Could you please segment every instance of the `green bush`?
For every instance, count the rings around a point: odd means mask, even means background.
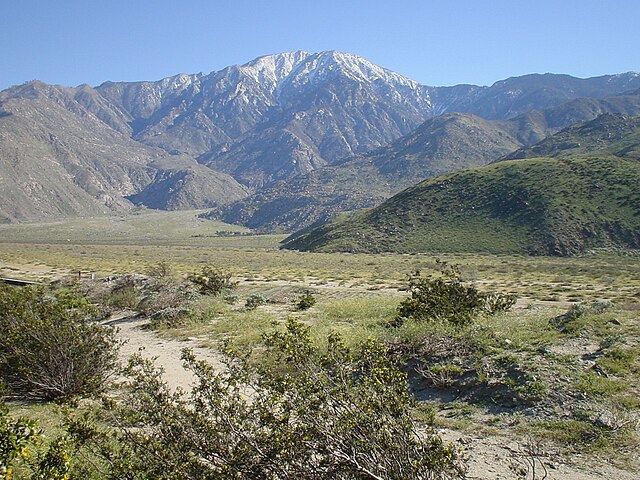
[[[70,461],[65,440],[61,438],[56,439],[46,448],[42,448],[43,435],[41,434],[35,421],[24,417],[14,419],[10,417],[6,405],[0,399],[0,478],[7,480],[13,479],[14,467],[18,465],[29,466],[33,473],[31,480],[67,480],[70,467]],[[38,459],[35,463],[29,461],[34,456]]]
[[[47,399],[88,394],[99,390],[116,367],[118,343],[113,329],[101,326],[92,320],[97,313],[96,309],[84,298],[72,292],[53,292],[37,287],[16,288],[0,285],[0,377],[12,392],[19,395]]]
[[[259,306],[264,305],[268,303],[268,298],[261,294],[253,294],[246,298],[245,305],[246,310],[253,310]]]
[[[456,448],[444,444],[438,435],[430,431],[417,432],[411,417],[412,400],[407,391],[406,376],[399,371],[380,344],[371,340],[350,351],[336,335],[329,336],[327,354],[321,353],[311,340],[308,326],[290,319],[284,328],[266,336],[260,355],[265,362],[257,364],[246,357],[229,351],[225,369],[216,372],[207,362],[197,360],[188,350],[183,353],[185,364],[195,375],[196,383],[188,399],[182,392],[171,393],[152,363],[139,357],[133,358],[128,370],[130,381],[127,396],[110,412],[123,429],[116,442],[85,426],[75,429],[86,441],[89,436],[98,446],[94,451],[107,452],[110,467],[109,478],[169,478],[180,480],[193,478],[248,479],[393,479],[398,480],[463,478],[463,470]]]
[[[483,293],[473,286],[467,286],[461,281],[460,272],[457,268],[443,264],[441,277],[421,277],[419,270],[409,276],[409,285],[410,297],[400,303],[395,319],[391,322],[391,326],[399,326],[407,319],[412,319],[418,321],[438,321],[445,322],[457,327],[461,327],[471,324],[475,316],[481,313],[494,314],[498,312],[507,310],[513,306],[516,300],[515,296],[497,293],[489,294]]]
[[[202,294],[211,295],[217,295],[234,288],[237,286],[237,282],[231,281],[231,273],[211,265],[205,265],[202,269],[200,274],[194,274],[189,277],[189,280],[197,286]]]
[[[307,290],[303,295],[301,295],[296,304],[296,309],[300,311],[306,310],[312,307],[317,302],[311,291]]]

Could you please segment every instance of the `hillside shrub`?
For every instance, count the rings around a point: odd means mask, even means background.
[[[69,291],[53,292],[40,287],[15,288],[0,285],[0,377],[14,394],[48,400],[63,397],[88,394],[99,390],[116,367],[118,343],[113,329],[104,327],[93,321],[97,311],[86,298]]]
[[[250,361],[250,357],[229,350],[225,369],[216,372],[207,362],[197,360],[190,351],[182,352],[185,364],[195,375],[196,383],[189,397],[180,392],[171,392],[152,363],[137,356],[131,362],[127,371],[130,381],[126,396],[111,412],[122,429],[114,442],[93,429],[82,425],[74,429],[84,440],[97,442],[100,446],[92,451],[108,451],[111,478],[170,478],[178,480],[196,478],[245,479],[393,479],[398,480],[463,478],[464,471],[456,448],[446,444],[432,431],[417,433],[411,417],[412,400],[407,391],[406,376],[400,372],[380,344],[370,339],[352,351],[335,335],[329,336],[327,353],[321,353],[311,339],[308,327],[290,318],[283,330],[276,330],[266,336],[260,354],[261,362]]]
[[[395,319],[391,322],[391,326],[399,326],[409,319],[417,321],[444,322],[457,327],[462,327],[471,324],[478,314],[485,313],[490,315],[507,310],[513,306],[516,300],[516,296],[497,293],[487,294],[480,291],[473,286],[466,285],[462,282],[460,272],[456,267],[442,264],[442,271],[440,276],[434,277],[422,277],[419,271],[409,276],[409,288],[410,296],[402,301],[398,308]]]
[[[212,265],[203,266],[200,274],[194,274],[189,277],[189,280],[197,286],[202,294],[211,295],[218,295],[237,286],[237,282],[234,282],[231,278],[231,273]]]

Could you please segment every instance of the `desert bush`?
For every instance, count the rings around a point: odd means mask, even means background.
[[[237,282],[232,281],[230,272],[221,269],[211,265],[203,266],[200,274],[194,274],[189,277],[189,280],[197,286],[202,294],[213,295],[217,295],[234,288],[237,286]]]
[[[156,278],[167,278],[173,276],[173,270],[172,265],[165,261],[161,261],[149,267],[146,272],[148,276]]]
[[[301,311],[306,310],[312,307],[316,302],[315,298],[311,291],[307,290],[304,294],[299,297],[297,301],[295,306],[297,310]]]
[[[137,306],[139,301],[137,289],[132,285],[127,285],[116,289],[113,291],[107,300],[107,305],[120,309],[135,309]]]
[[[47,447],[43,446],[43,437],[35,421],[25,417],[15,419],[11,418],[4,402],[0,399],[0,478],[7,480],[14,478],[13,474],[15,466],[20,465],[32,469],[31,480],[67,480],[70,467],[70,461],[66,443],[63,438],[57,438]],[[36,462],[31,461],[35,456]]]
[[[406,377],[396,367],[380,344],[371,340],[350,351],[335,334],[329,337],[327,353],[321,354],[311,340],[308,327],[290,319],[284,329],[267,334],[261,353],[264,363],[249,362],[249,357],[229,351],[225,369],[216,372],[207,362],[197,360],[189,351],[182,352],[185,364],[195,375],[196,383],[188,399],[184,393],[170,391],[150,361],[135,357],[127,368],[130,381],[127,395],[111,412],[123,428],[115,443],[87,427],[74,429],[109,449],[110,478],[170,478],[178,480],[196,478],[245,479],[436,479],[463,478],[463,470],[456,448],[446,444],[432,431],[417,433],[411,417],[412,400],[407,392]]]
[[[494,314],[508,309],[515,304],[515,296],[498,293],[487,294],[480,291],[473,286],[465,285],[461,280],[459,269],[442,263],[442,274],[437,277],[421,277],[419,270],[409,276],[409,288],[410,296],[400,303],[395,319],[391,322],[391,326],[400,326],[407,318],[419,321],[441,321],[457,327],[461,327],[471,324],[475,316],[481,313]]]
[[[3,402],[0,399],[0,477],[4,479],[9,479],[13,478],[13,470],[15,463],[28,458],[28,448],[34,446],[39,438],[38,430],[34,421],[25,418],[11,419],[8,415],[8,410]]]
[[[253,294],[246,298],[245,305],[246,310],[253,310],[259,306],[264,305],[268,302],[268,298],[261,294]]]
[[[95,323],[92,319],[97,313],[95,308],[83,297],[69,291],[53,292],[36,287],[15,288],[0,285],[0,377],[12,392],[19,395],[47,399],[87,394],[99,390],[116,366],[118,346],[114,330]]]
[[[572,305],[569,308],[565,313],[556,317],[551,320],[552,325],[560,331],[564,333],[574,333],[580,330],[583,326],[578,320],[588,315],[599,315],[613,308],[612,302],[608,301],[596,301],[589,304],[580,303]]]
[[[137,308],[143,315],[156,319],[161,318],[172,318],[177,319],[180,312],[188,314],[191,304],[198,299],[200,295],[192,284],[187,284],[176,282],[169,278],[151,278],[141,287],[141,298]]]

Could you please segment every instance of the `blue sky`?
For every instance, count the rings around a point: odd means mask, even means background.
[[[636,0],[561,0],[511,1],[495,0],[383,1],[373,0],[311,1],[269,0],[265,1],[143,0],[0,0],[0,89],[34,79],[71,86],[85,83],[96,85],[106,81],[155,80],[178,73],[210,72],[232,64],[242,64],[260,55],[292,50],[339,50],[357,54],[427,85],[488,84],[507,77],[537,72],[565,73],[581,77],[640,70],[640,2]]]

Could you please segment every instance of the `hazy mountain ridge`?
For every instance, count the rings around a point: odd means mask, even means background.
[[[485,251],[495,253],[516,253],[566,255],[578,254],[587,249],[607,247],[640,249],[640,127],[639,118],[620,115],[604,115],[594,120],[566,129],[532,148],[521,150],[517,156],[537,156],[541,151],[557,158],[524,158],[519,160],[501,161],[482,168],[464,170],[429,179],[407,189],[373,209],[291,237],[285,244],[286,248],[319,251],[352,251],[356,252]]]

